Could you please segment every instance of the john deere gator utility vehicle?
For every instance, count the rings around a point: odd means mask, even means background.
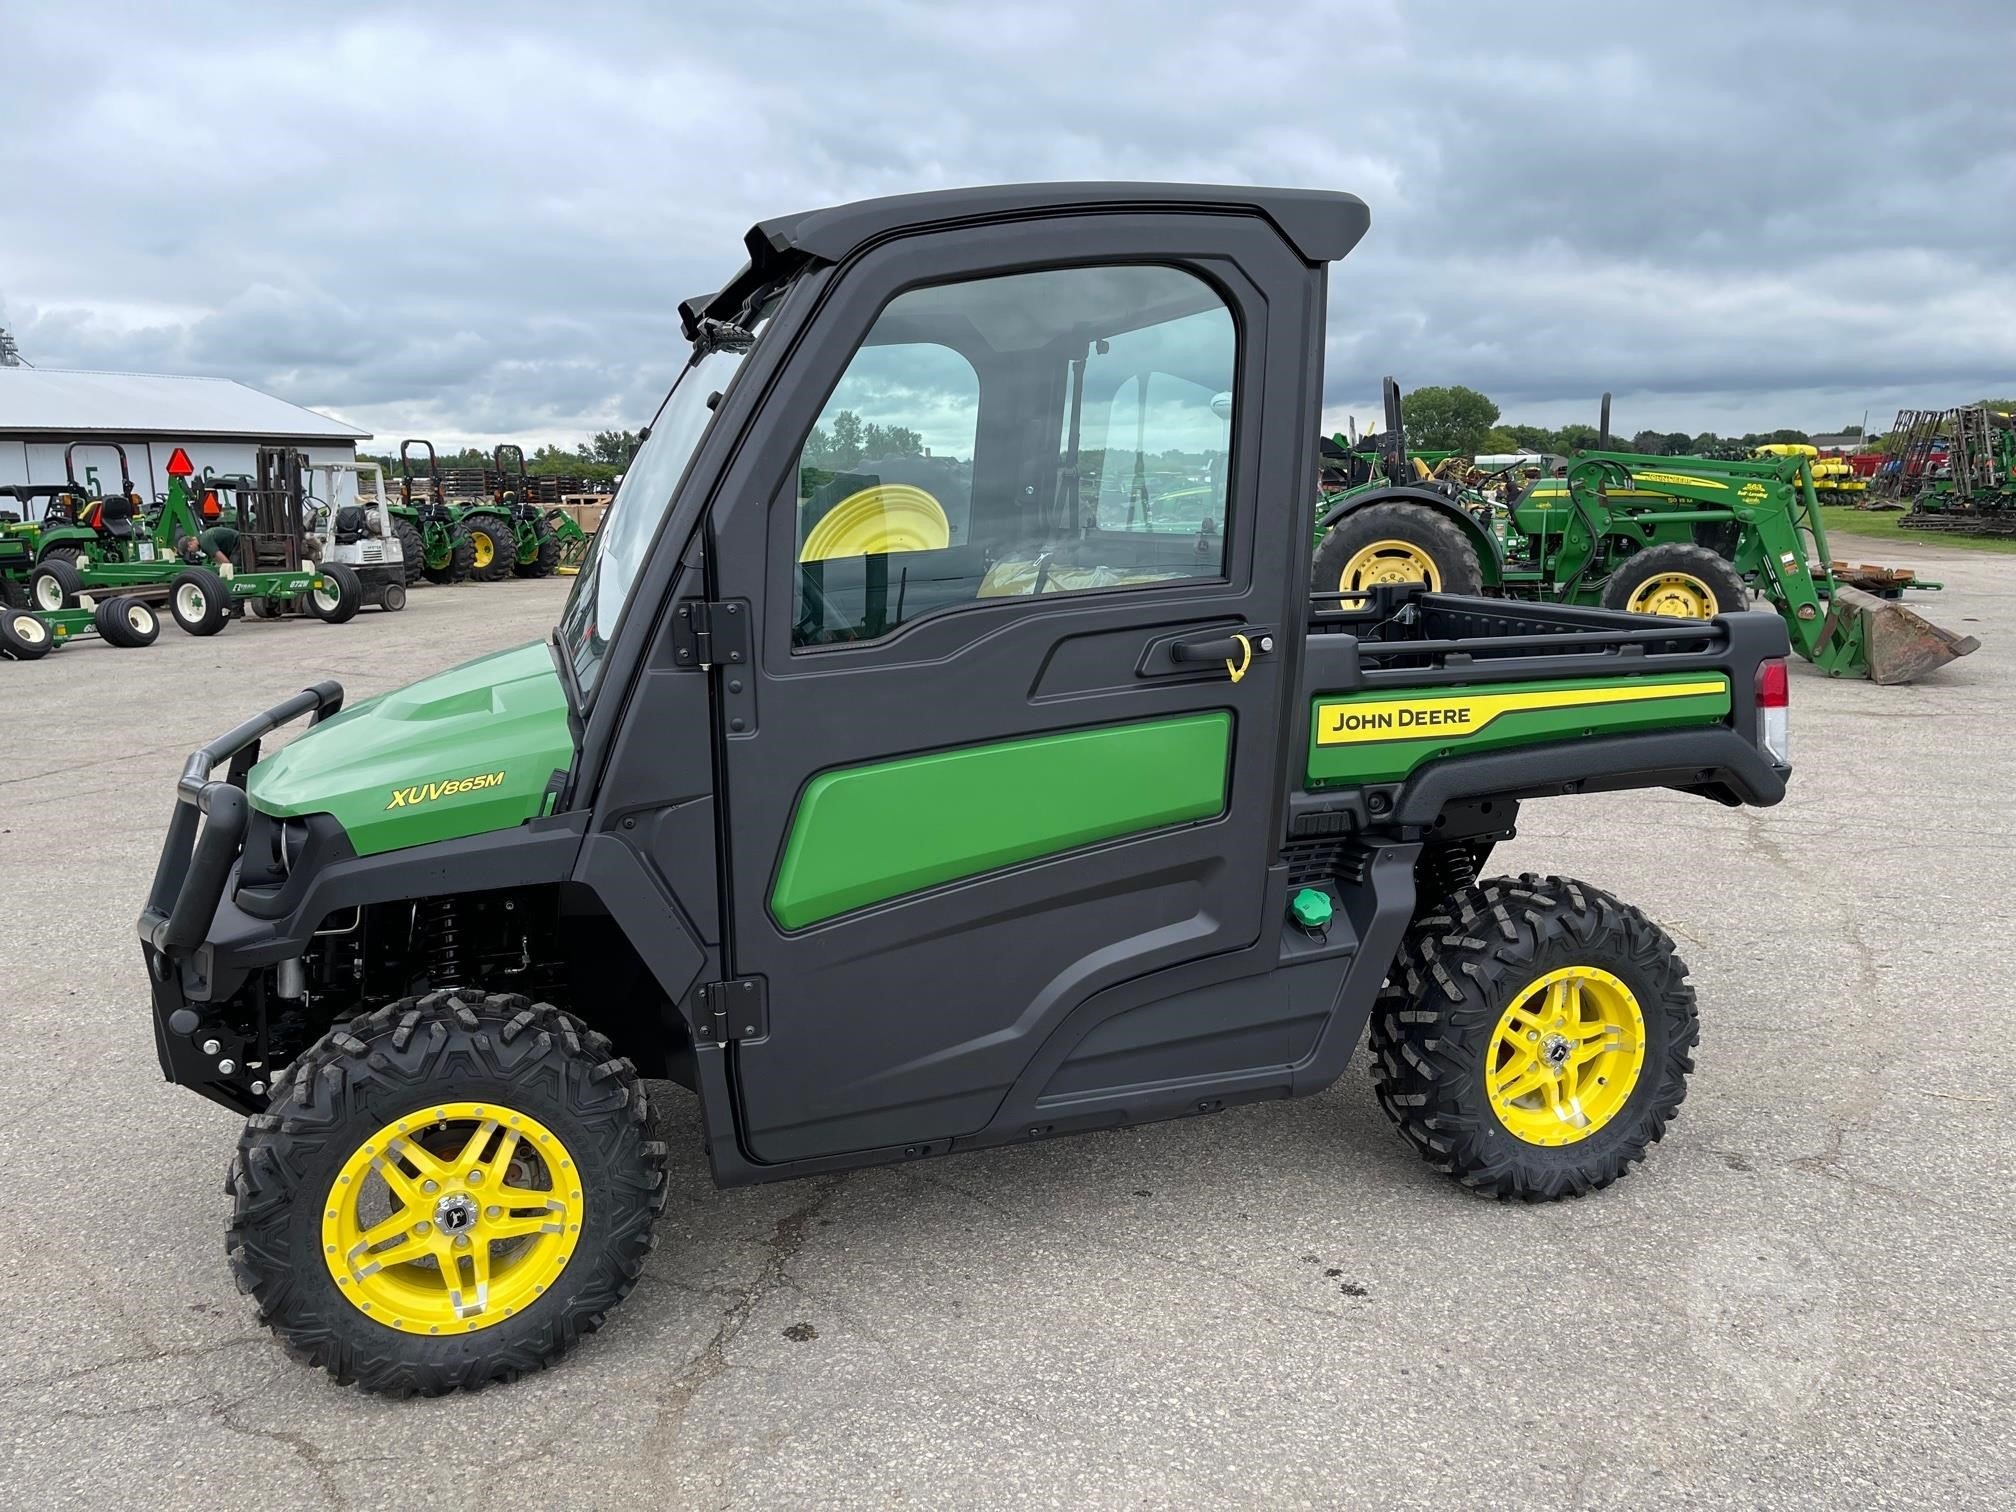
[[[1590,882],[1481,875],[1529,796],[1662,786],[1727,804],[1775,804],[1787,784],[1785,626],[1768,614],[1689,621],[1435,593],[1413,583],[1311,599],[1305,505],[1322,376],[1327,268],[1365,233],[1367,208],[1350,194],[1180,185],[1047,185],[948,190],[781,217],[749,232],[747,264],[717,293],[681,307],[692,354],[655,418],[551,637],[359,703],[323,682],[253,717],[190,756],[140,929],[166,1076],[247,1117],[231,1172],[230,1263],[267,1324],[300,1356],[377,1391],[430,1393],[513,1378],[564,1353],[635,1285],[666,1188],[640,1077],[670,1079],[699,1099],[712,1173],[727,1185],[919,1160],[1316,1093],[1338,1080],[1366,1030],[1378,1100],[1429,1164],[1483,1195],[1530,1201],[1590,1193],[1628,1172],[1681,1104],[1698,1032],[1695,993],[1665,931]],[[925,507],[920,482],[891,483],[883,542],[852,556],[808,551],[837,423],[870,393],[905,395],[903,451],[951,461]],[[1128,522],[1129,450],[1205,457],[1216,501],[1185,534]],[[945,539],[919,547],[908,534],[941,518]]]
[[[461,513],[447,502],[432,441],[407,439],[400,446],[401,480],[400,502],[392,511],[406,566],[408,587],[419,581],[442,584],[462,582],[476,573],[479,548],[476,532],[462,522]],[[501,548],[499,538],[486,527],[482,529],[483,566],[486,574]],[[412,453],[415,447],[425,448],[427,478],[416,500]]]
[[[237,607],[268,616],[298,608],[335,623],[352,617],[361,598],[361,588],[345,568],[307,563],[302,553],[304,531],[299,493],[253,492],[259,502],[247,507],[250,479],[209,479],[192,486],[189,471],[172,470],[162,507],[143,514],[122,449],[116,446],[122,477],[121,491],[85,502],[65,518],[45,516],[36,544],[37,559],[26,584],[30,608],[46,613],[78,608],[83,601],[125,596],[165,598],[173,618],[185,632],[203,637],[223,630]],[[214,571],[184,545],[225,517],[219,498],[238,497],[234,522],[244,543],[244,568],[227,575]],[[65,449],[73,503],[85,496],[76,481],[74,457],[84,442]],[[262,477],[268,455],[277,449],[261,448]]]
[[[528,475],[522,448],[505,442],[493,450],[493,466],[498,480],[490,511],[466,511],[464,520],[479,519],[504,538],[506,556],[493,560],[494,576],[501,576],[506,570],[520,578],[551,577],[560,564],[561,545],[537,500],[536,492]]]
[[[1501,505],[1432,480],[1344,489],[1324,497],[1319,512],[1312,582],[1317,591],[1357,591],[1380,583],[1423,582],[1431,588],[1698,619],[1747,606],[1753,586],[1786,621],[1796,651],[1832,676],[1866,676],[1879,683],[1907,682],[1977,648],[1979,642],[1937,628],[1901,605],[1836,580],[1808,457],[1796,454],[1737,461],[1610,452],[1600,445],[1573,458],[1563,476],[1535,481]],[[1388,435],[1404,435],[1397,384],[1385,379]],[[1607,439],[1609,399],[1604,396],[1600,434]]]

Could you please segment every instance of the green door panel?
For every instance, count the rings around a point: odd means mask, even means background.
[[[1439,759],[1602,734],[1711,725],[1725,720],[1731,706],[1728,678],[1720,673],[1575,679],[1315,697],[1306,770],[1312,788],[1398,780],[1424,764]]]
[[[771,914],[783,928],[794,930],[870,904],[1101,841],[1218,816],[1225,810],[1232,728],[1231,711],[1219,711],[997,742],[829,771],[811,779],[798,800],[770,900]]]
[[[564,695],[547,645],[534,643],[482,658],[349,708],[304,733],[251,769],[247,794],[255,809],[285,818],[326,811],[338,819],[359,856],[511,827],[540,814],[553,772],[573,765],[574,751]]]

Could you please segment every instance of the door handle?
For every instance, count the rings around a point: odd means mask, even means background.
[[[1271,654],[1275,646],[1271,633],[1257,632],[1250,636],[1238,633],[1194,641],[1178,641],[1170,649],[1171,661],[1180,664],[1224,663],[1231,681],[1236,683],[1245,676],[1255,655]]]

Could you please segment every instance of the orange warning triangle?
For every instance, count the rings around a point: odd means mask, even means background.
[[[174,449],[165,467],[166,474],[173,477],[186,477],[192,475],[195,470],[186,450],[179,446]]]

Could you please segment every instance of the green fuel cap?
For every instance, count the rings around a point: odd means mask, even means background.
[[[1333,916],[1334,908],[1330,897],[1322,891],[1311,888],[1302,888],[1291,899],[1291,912],[1297,923],[1306,929],[1317,930],[1327,927]]]

